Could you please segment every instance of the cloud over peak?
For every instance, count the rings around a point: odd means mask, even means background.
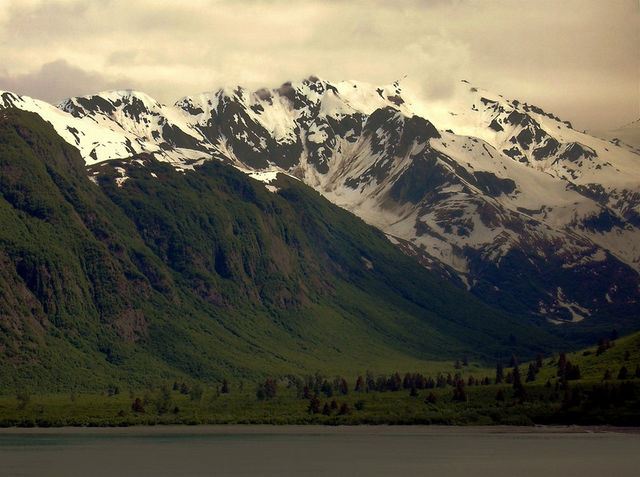
[[[567,0],[561,3],[550,0],[535,2],[442,0],[389,2],[378,0],[345,2],[310,0],[296,2],[252,0],[237,1],[192,0],[188,2],[150,0],[10,0],[0,15],[0,53],[5,71],[0,73],[0,87],[51,101],[110,88],[131,87],[142,90],[167,103],[183,95],[215,89],[222,84],[242,84],[248,88],[270,87],[314,73],[331,80],[355,79],[383,85],[403,76],[419,87],[426,98],[445,99],[458,79],[465,78],[488,89],[537,104],[586,128],[628,122],[640,116],[638,92],[640,6],[634,1]]]

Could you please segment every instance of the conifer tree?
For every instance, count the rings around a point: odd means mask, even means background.
[[[617,378],[619,380],[623,380],[628,379],[629,375],[628,371],[626,367],[627,366],[622,366],[619,371]]]
[[[366,376],[366,391],[372,391],[376,390],[376,385],[375,380],[373,374],[369,371],[367,371]]]
[[[310,400],[308,408],[308,413],[311,414],[318,414],[321,412],[320,407],[320,401],[318,397],[314,395]]]
[[[132,405],[132,411],[139,413],[145,413],[145,410],[142,401],[139,397],[136,397]]]
[[[558,371],[558,376],[562,378],[565,374],[567,361],[566,357],[566,353],[563,349],[560,354],[557,365]]]
[[[516,365],[513,369],[513,383],[514,395],[521,400],[524,400],[526,396],[526,392],[521,380],[520,372],[516,361]]]
[[[264,384],[265,392],[267,398],[273,398],[276,396],[277,390],[277,384],[275,380],[273,379],[267,379]]]
[[[512,385],[514,389],[522,385],[521,381],[521,377],[518,365],[513,368],[512,375]]]
[[[512,384],[513,382],[513,373],[514,372],[510,371],[506,374],[505,378],[505,382],[509,384]]]
[[[503,383],[504,379],[504,374],[503,367],[501,363],[497,363],[496,370],[496,379],[495,384],[499,384]]]
[[[535,380],[536,374],[536,368],[534,364],[532,363],[530,363],[528,368],[528,372],[526,380],[526,382],[531,382]]]
[[[346,380],[342,377],[340,379],[340,391],[342,395],[347,395],[349,391],[348,388],[348,384]]]
[[[391,376],[390,381],[389,389],[392,391],[399,391],[401,388],[402,384],[402,380],[398,372],[396,372]]]
[[[275,380],[270,379],[266,379],[264,383],[258,386],[256,393],[258,399],[261,400],[266,399],[270,399],[275,397],[277,392],[277,384]]]
[[[577,380],[581,378],[581,374],[580,370],[579,365],[575,365],[571,364],[568,360],[565,373],[567,381],[568,380]]]
[[[599,356],[605,352],[610,347],[610,343],[609,341],[602,338],[601,337],[598,341],[598,345],[596,353],[596,356]]]
[[[457,382],[453,392],[453,401],[458,402],[465,402],[467,401],[467,397],[465,389],[464,381],[462,380],[457,381]]]

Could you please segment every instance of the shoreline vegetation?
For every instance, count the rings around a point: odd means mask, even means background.
[[[572,353],[561,352],[545,359],[540,355],[531,362],[519,364],[516,355],[490,369],[469,361],[466,357],[441,365],[444,371],[427,373],[413,372],[378,374],[368,371],[354,376],[288,375],[267,378],[257,382],[240,379],[223,379],[221,383],[209,384],[194,380],[167,380],[143,389],[115,383],[102,390],[83,393],[30,394],[26,391],[0,397],[0,427],[43,428],[56,427],[106,427],[199,425],[422,425],[471,426],[535,426],[562,425],[640,427],[640,332],[625,337],[599,341],[597,346]]]
[[[266,380],[259,384],[225,381],[214,388],[205,388],[199,383],[163,383],[158,388],[141,391],[123,390],[116,386],[101,394],[65,394],[34,396],[19,393],[14,397],[0,397],[0,427],[112,427],[174,425],[249,425],[264,424],[281,425],[320,424],[332,426],[347,425],[427,425],[482,426],[587,425],[640,426],[640,375],[619,373],[617,377],[599,380],[571,378],[572,366],[569,361],[565,374],[537,382],[526,383],[517,364],[510,369],[497,366],[495,378],[484,377],[480,379],[460,373],[438,374],[435,378],[413,373],[358,377],[354,387],[343,377],[328,378],[319,374],[303,377],[289,376]]]
[[[446,399],[453,389],[438,390],[424,397],[424,392],[412,397],[410,391],[377,393],[361,396],[356,394],[334,398],[317,398],[321,403],[319,411],[310,410],[315,399],[300,399],[289,393],[266,402],[254,400],[247,394],[215,398],[208,396],[200,402],[191,402],[188,397],[172,396],[173,409],[162,413],[151,401],[141,413],[127,408],[131,401],[127,396],[82,395],[74,397],[58,395],[34,398],[26,408],[11,412],[11,398],[0,398],[2,415],[0,427],[112,427],[184,425],[311,425],[318,424],[331,426],[352,425],[436,425],[459,426],[517,426],[562,425],[639,427],[640,421],[637,396],[632,400],[597,406],[589,401],[578,405],[568,405],[560,401],[554,401],[540,389],[530,389],[531,400],[520,402],[510,394],[503,402],[492,402],[491,394],[496,394],[505,388],[488,386],[485,393],[468,392],[468,402],[456,402]],[[436,397],[436,403],[427,402],[432,394]],[[578,393],[589,393],[585,386]]]

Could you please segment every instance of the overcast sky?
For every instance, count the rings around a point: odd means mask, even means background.
[[[447,99],[455,82],[465,78],[477,86],[538,105],[581,128],[613,128],[640,118],[640,0],[407,0],[325,1],[125,0],[0,0],[0,88],[50,101],[112,89],[139,88],[164,103],[172,103],[184,95],[214,90],[223,85],[238,84],[251,88],[276,87],[286,80],[298,80],[313,74],[329,80],[355,79],[383,85],[407,75],[407,86],[420,90],[427,101]]]

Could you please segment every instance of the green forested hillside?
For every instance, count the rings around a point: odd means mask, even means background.
[[[267,375],[315,371],[348,373],[370,368],[382,371],[419,367],[429,360],[449,360],[465,355],[490,362],[515,352],[523,358],[562,347],[559,340],[542,329],[484,305],[467,293],[445,283],[402,254],[377,231],[292,178],[279,175],[277,194],[231,167],[212,160],[184,173],[146,156],[98,164],[87,171],[77,151],[60,139],[49,125],[33,114],[5,109],[0,125],[0,392],[28,389],[52,391],[101,388],[114,381],[142,386],[159,380],[187,378],[216,383],[230,377],[256,378]]]

